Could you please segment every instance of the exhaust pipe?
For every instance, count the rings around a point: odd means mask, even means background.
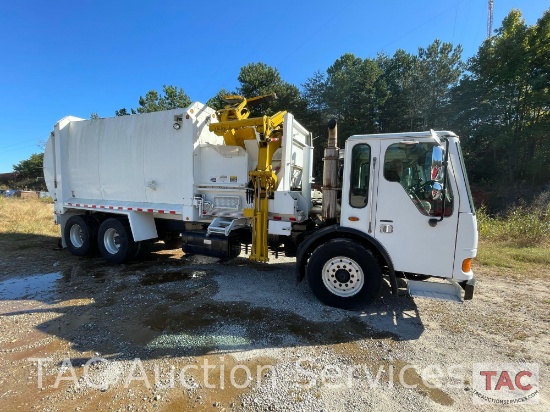
[[[331,119],[328,123],[328,144],[324,151],[323,185],[323,194],[322,213],[323,219],[326,225],[330,225],[336,223],[337,210],[336,209],[337,204],[338,182],[338,172],[339,150],[337,146],[337,124],[336,119]]]

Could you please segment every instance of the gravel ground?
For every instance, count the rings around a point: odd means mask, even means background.
[[[64,251],[48,251],[31,258],[28,253],[0,260],[0,410],[51,411],[139,410],[164,411],[208,410],[273,411],[438,410],[495,410],[496,406],[474,403],[472,372],[475,363],[537,364],[540,374],[540,391],[535,405],[513,405],[514,410],[550,410],[550,398],[547,388],[550,360],[549,316],[550,300],[550,273],[534,282],[506,277],[486,268],[478,268],[475,300],[461,304],[392,296],[386,284],[379,299],[364,312],[349,312],[324,306],[315,299],[305,282],[295,286],[294,259],[280,258],[265,265],[252,263],[243,257],[224,263],[200,256],[186,257],[179,252],[152,253],[150,260],[112,267],[99,259],[79,259]]]

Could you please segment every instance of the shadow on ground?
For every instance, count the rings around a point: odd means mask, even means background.
[[[293,261],[266,265],[253,263],[242,257],[223,264],[199,257],[171,259],[153,253],[147,260],[121,265],[109,265],[100,258],[77,258],[62,250],[53,252],[62,263],[45,273],[18,275],[15,270],[0,283],[0,300],[32,300],[42,302],[38,309],[10,310],[0,314],[6,317],[39,312],[56,312],[60,316],[36,326],[38,330],[70,342],[75,350],[98,353],[107,358],[134,358],[149,359],[170,356],[190,356],[207,354],[213,351],[233,352],[254,349],[328,345],[368,339],[410,340],[418,338],[424,329],[414,301],[408,297],[393,297],[385,284],[380,298],[363,312],[349,312],[325,306],[316,300],[305,283],[296,286]],[[17,268],[23,269],[22,262],[17,262]],[[29,267],[19,273],[29,274]]]

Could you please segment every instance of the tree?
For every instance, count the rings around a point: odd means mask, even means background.
[[[380,120],[381,130],[385,132],[394,132],[414,130],[419,128],[420,108],[421,84],[419,64],[418,56],[412,55],[399,48],[392,57],[381,55],[378,56],[378,61],[383,71],[383,79],[386,85],[388,92],[388,96],[381,113]]]
[[[227,105],[227,104],[222,97],[230,95],[234,95],[237,93],[235,92],[230,92],[223,88],[215,95],[206,102],[206,105],[214,109],[215,110],[219,110],[223,108]]]
[[[20,174],[22,178],[27,179],[35,179],[39,177],[43,176],[43,161],[44,153],[36,153],[31,155],[28,159],[20,161],[19,163],[13,166],[13,171]]]
[[[191,103],[189,96],[185,93],[183,89],[175,86],[171,86],[163,85],[163,91],[160,95],[156,90],[149,90],[144,96],[140,96],[138,103],[139,103],[138,109],[130,109],[130,113],[125,107],[115,111],[115,116],[122,116],[139,113],[144,113],[188,107]]]
[[[414,131],[421,130],[447,128],[451,111],[450,101],[451,91],[458,82],[463,70],[463,64],[461,60],[462,49],[460,45],[455,47],[450,43],[443,43],[437,39],[426,48],[418,48],[418,55],[412,55],[400,49],[391,57],[380,55],[378,60],[384,71],[384,80],[388,89],[389,97],[385,103],[381,119],[381,129],[387,132],[402,131],[410,130]]]
[[[145,97],[139,97],[139,106],[137,109],[137,113],[145,113],[178,108],[184,108],[190,105],[191,101],[188,95],[180,88],[173,86],[169,86],[163,85],[163,95],[161,95],[155,90],[151,90],[146,93]]]
[[[512,10],[503,21],[501,27],[496,30],[495,35],[484,42],[477,53],[468,63],[469,74],[463,78],[453,94],[453,105],[459,108],[455,122],[467,138],[466,143],[473,178],[501,186],[525,187],[525,182],[533,185],[547,183],[550,178],[550,91],[549,84],[550,60],[550,10],[545,13],[535,26],[528,27],[518,10]]]
[[[126,108],[122,108],[120,109],[115,111],[115,115],[118,116],[124,116],[133,114],[137,114],[137,112],[133,109],[131,109],[131,113],[128,113],[127,109]]]
[[[306,103],[300,94],[299,89],[295,86],[282,80],[278,70],[263,63],[250,63],[240,69],[238,80],[241,83],[237,90],[238,94],[248,97],[252,97],[274,93],[277,95],[277,99],[270,102],[255,106],[251,110],[251,117],[260,116],[265,114],[270,115],[282,110],[287,110],[299,117],[305,114]]]
[[[430,128],[439,129],[447,125],[446,110],[449,106],[451,90],[458,82],[463,70],[463,64],[461,59],[462,47],[459,45],[455,47],[450,43],[443,43],[437,39],[426,48],[419,48],[418,54],[420,74],[421,93],[418,99],[421,103],[422,128],[425,130]]]
[[[328,110],[327,97],[327,75],[318,71],[302,85],[303,90],[302,95],[307,104],[306,111],[303,121],[304,126],[312,133],[315,139],[319,139],[315,143],[322,146],[327,140],[327,124],[330,117]],[[313,174],[318,182],[321,181],[323,172],[323,164],[322,160],[323,154],[323,150],[314,150],[313,155]]]
[[[374,133],[380,130],[379,118],[380,112],[387,97],[387,90],[382,78],[383,71],[377,61],[372,59],[362,59],[350,53],[346,53],[338,59],[327,70],[327,85],[325,95],[329,114],[337,118],[340,122],[339,129],[340,136],[345,137],[359,133]]]

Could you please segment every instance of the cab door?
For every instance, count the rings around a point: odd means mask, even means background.
[[[395,270],[419,274],[452,278],[458,214],[458,204],[454,204],[453,193],[458,193],[451,166],[448,167],[448,178],[446,184],[446,195],[442,193],[442,185],[444,178],[441,158],[444,154],[441,146],[432,141],[422,142],[409,141],[405,142],[398,139],[383,139],[380,143],[378,156],[381,160],[376,169],[376,185],[374,223],[374,229],[372,235],[384,245],[392,259]],[[392,167],[400,163],[402,170],[397,178]],[[446,201],[444,219],[439,222],[443,207],[443,197]]]
[[[342,187],[342,196],[340,200],[341,211],[340,216],[340,226],[353,228],[374,237],[375,200],[376,201],[378,159],[380,151],[380,140],[374,139],[360,139],[357,137],[353,137],[346,140],[345,153],[345,157]]]

